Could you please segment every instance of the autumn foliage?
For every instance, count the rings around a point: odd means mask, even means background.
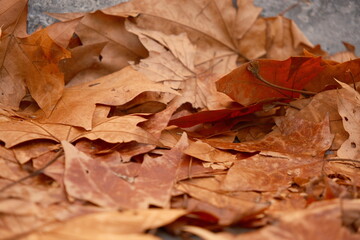
[[[135,0],[91,13],[48,14],[61,21],[29,35],[26,31],[27,0],[0,0],[0,67],[0,239],[159,239],[156,229],[187,239],[193,234],[203,239],[245,240],[264,239],[360,239],[360,202],[359,198],[360,176],[360,96],[358,90],[360,78],[360,60],[356,58],[353,47],[348,43],[344,52],[330,55],[308,41],[293,21],[281,16],[266,18],[260,17],[261,9],[248,0],[229,1],[201,0]]]

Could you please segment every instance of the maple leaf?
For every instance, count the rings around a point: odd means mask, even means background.
[[[1,0],[0,2],[2,6],[2,8],[0,14],[0,20],[3,24],[2,29],[2,34],[4,35],[13,34],[14,36],[21,37],[26,37],[27,35],[26,27],[27,15],[27,0],[19,0],[11,1]]]
[[[304,119],[313,122],[318,123],[322,122],[324,118],[329,117],[331,135],[332,133],[334,135],[334,139],[330,148],[334,150],[339,148],[342,143],[348,138],[348,134],[344,129],[341,117],[338,112],[338,107],[337,102],[332,101],[338,97],[338,92],[341,92],[345,90],[328,90],[317,94],[311,98],[305,99],[300,99],[291,103],[291,105],[302,110],[291,108],[287,109],[286,116],[293,116],[294,119]]]
[[[318,46],[313,47],[293,21],[282,16],[267,18],[259,17],[261,9],[248,0],[227,1],[201,0],[168,1],[164,0],[135,0],[90,13],[48,14],[62,21],[28,35],[26,31],[26,0],[5,1],[1,0],[0,20],[4,23],[0,28],[0,157],[0,212],[3,222],[0,228],[0,235],[6,238],[57,238],[61,235],[89,239],[125,238],[130,239],[159,239],[150,230],[163,227],[177,234],[183,231],[208,239],[286,239],[294,235],[306,238],[322,236],[357,239],[359,211],[357,199],[339,202],[339,198],[354,198],[360,179],[356,166],[358,155],[358,92],[344,83],[358,84],[359,69],[354,46],[346,43],[347,51],[330,56]],[[239,224],[257,229],[249,233],[229,234],[228,226]],[[334,76],[341,81],[342,89],[327,90],[337,85]],[[205,229],[217,229],[215,234]],[[314,228],[319,221],[322,227]]]
[[[360,62],[360,59],[356,59],[340,63],[336,62],[327,60],[327,61],[323,60],[321,64],[324,70],[318,75],[303,88],[307,90],[318,92],[328,87],[337,86],[335,79],[348,84],[360,81],[360,70],[359,66]]]
[[[61,96],[63,89],[63,75],[58,68],[57,64],[61,59],[70,57],[69,51],[57,45],[48,35],[46,30],[41,30],[30,36],[25,38],[16,38],[12,33],[2,37],[0,48],[2,58],[0,63],[2,75],[2,83],[1,88],[3,93],[0,100],[4,104],[17,108],[21,100],[25,95],[25,88],[27,87],[32,96],[45,114],[49,114],[58,100]]]
[[[359,238],[359,234],[352,232],[352,228],[345,225],[343,219],[350,222],[354,222],[354,217],[351,216],[351,211],[356,212],[355,217],[358,217],[359,210],[358,205],[359,204],[358,200],[352,200],[346,201],[345,209],[341,209],[341,205],[338,200],[333,201],[325,201],[322,203],[312,205],[306,210],[291,211],[285,214],[281,215],[280,219],[274,224],[269,225],[259,230],[235,235],[227,232],[212,232],[204,228],[189,225],[182,228],[185,231],[193,234],[205,240],[221,239],[228,240],[257,240],[266,239],[283,240],[291,238],[295,236],[305,239],[332,239],[336,240],[345,239],[354,240]]]
[[[215,87],[214,80],[217,79],[217,74],[209,73],[204,72],[203,68],[196,68],[194,64],[195,52],[195,46],[189,40],[185,33],[177,36],[173,35],[168,36],[164,34],[157,32],[146,31],[136,28],[132,25],[128,25],[131,31],[139,35],[140,40],[141,40],[150,53],[149,58],[141,60],[139,64],[134,66],[135,69],[147,75],[153,81],[158,82],[162,82],[174,89],[178,90],[181,94],[181,100],[177,100],[181,103],[190,102],[194,108],[210,108],[208,109],[220,108],[226,104],[226,99],[217,92]],[[152,36],[149,39],[148,35]],[[159,41],[162,45],[158,44]]]
[[[108,69],[104,68],[103,64],[101,61],[101,52],[107,43],[98,43],[81,46],[71,49],[71,58],[60,61],[59,66],[61,70],[64,74],[64,80],[67,88],[69,87],[85,83],[111,73]]]
[[[81,18],[76,18],[74,19],[62,22],[57,22],[51,25],[46,28],[50,38],[60,46],[64,48],[68,47],[74,34],[76,28],[79,23],[80,19]]]
[[[60,99],[49,117],[41,119],[41,121],[52,123],[58,123],[82,127],[88,130],[92,128],[92,117],[95,110],[96,104],[101,104],[113,106],[125,104],[141,93],[148,91],[159,92],[166,92],[174,94],[177,94],[177,92],[161,84],[157,84],[152,82],[142,74],[134,70],[130,67],[127,67],[119,71],[94,80],[90,82],[64,89],[64,91]]]
[[[154,144],[158,143],[157,139],[148,132],[137,126],[138,123],[147,120],[141,117],[128,115],[128,116],[113,117],[102,121],[96,124],[92,130],[85,130],[81,128],[77,128],[61,124],[42,124],[32,120],[16,119],[9,118],[8,121],[0,122],[0,139],[4,142],[6,147],[9,148],[24,142],[36,139],[48,139],[59,143],[64,140],[72,142],[82,138],[85,138],[93,140],[100,139],[111,143],[115,143],[137,141],[141,143]]]
[[[349,217],[351,211],[359,212],[359,200],[352,200],[346,201],[345,208],[344,210],[337,199],[333,201],[325,201],[321,203],[312,205],[307,210],[295,211],[282,215],[278,223],[264,228],[258,232],[248,233],[240,235],[236,238],[248,240],[272,239],[279,240],[288,239],[289,236],[298,236],[307,239],[345,239],[354,240],[360,237],[358,233],[352,233],[350,229],[343,226],[342,222],[342,218],[346,218]],[[299,225],[303,226],[299,229]]]
[[[268,134],[259,140],[239,143],[227,143],[208,140],[206,142],[212,146],[222,149],[231,149],[244,152],[255,152],[259,151],[266,155],[288,157],[299,157],[303,156],[322,157],[324,153],[331,145],[334,136],[330,133],[328,117],[321,122],[315,123],[301,119],[296,119],[292,116],[287,117],[278,117],[276,122],[278,127]]]
[[[348,85],[340,82],[337,82],[342,86],[345,91],[338,91],[338,96],[337,101],[339,114],[341,115],[344,128],[349,134],[349,138],[345,141],[343,143],[339,149],[338,148],[337,154],[340,158],[355,159],[360,159],[360,151],[357,149],[360,145],[358,138],[360,131],[359,127],[360,107],[360,94]]]
[[[255,156],[239,161],[231,167],[222,183],[222,190],[227,191],[277,191],[288,187],[292,184],[292,180],[299,177],[306,179],[310,179],[319,175],[321,172],[323,165],[323,160],[316,158],[293,158],[289,159],[278,157],[270,157],[259,155],[255,155]]]
[[[256,214],[265,210],[270,204],[262,202],[257,202],[235,196],[231,196],[231,194],[227,194],[222,191],[216,187],[216,181],[208,181],[208,179],[200,179],[197,181],[191,180],[188,182],[181,182],[177,185],[177,189],[204,203],[212,207],[206,207],[206,209],[199,208],[203,211],[212,211],[209,213],[213,213],[212,208],[218,209],[216,214],[219,218],[220,224],[227,225],[236,222],[242,218]],[[236,214],[229,214],[228,210],[230,211]],[[211,184],[203,184],[207,182]],[[195,208],[194,210],[200,210]]]
[[[116,238],[133,239],[154,240],[159,238],[144,233],[146,230],[158,228],[167,224],[186,214],[186,211],[179,209],[170,209],[166,210],[162,209],[148,209],[144,210],[130,210],[121,212],[115,211],[88,214],[71,219],[63,223],[52,226],[52,230],[45,233],[34,233],[28,236],[29,239],[35,239],[40,237],[44,238],[56,238],[60,235],[64,236],[65,235],[75,237],[80,237],[84,239],[111,239]]]
[[[245,106],[267,100],[272,99],[299,97],[299,93],[295,91],[291,91],[291,89],[300,90],[310,81],[324,69],[320,66],[321,58],[297,57],[292,57],[284,61],[266,60],[259,60],[242,65],[216,82],[217,89],[226,94],[236,101]],[[260,77],[266,81],[259,79]]]
[[[85,154],[79,151],[69,143],[65,141],[61,142],[65,151],[65,184],[67,193],[72,197],[89,201],[101,206],[109,208],[146,208],[151,204],[164,207],[168,206],[172,187],[175,182],[177,169],[181,162],[183,154],[182,151],[187,147],[187,139],[185,134],[179,141],[177,145],[162,156],[156,159],[146,158],[142,164],[137,175],[129,176],[119,173],[119,169],[113,168],[105,163],[95,161]],[[157,171],[162,168],[161,172]]]
[[[292,21],[278,16],[273,22],[271,19],[264,21],[257,21],[261,8],[254,6],[252,2],[243,0],[237,2],[237,7],[234,7],[230,1],[224,2],[214,1],[202,2],[204,1],[187,0],[180,3],[163,0],[158,2],[154,5],[151,0],[146,1],[132,1],[102,10],[105,14],[120,15],[127,13],[138,13],[139,15],[135,18],[136,24],[139,28],[154,30],[170,35],[177,35],[183,32],[187,33],[191,42],[196,45],[197,51],[195,65],[202,64],[209,62],[211,67],[213,59],[220,61],[223,69],[227,64],[234,64],[234,60],[240,55],[252,59],[265,54],[270,50],[271,57],[281,58],[290,56],[289,52],[285,53],[284,49],[291,49],[292,54],[298,50],[302,51],[301,44],[313,46],[298,29]],[[251,54],[248,54],[250,48],[259,49]],[[276,54],[275,51],[281,51],[281,55]],[[264,33],[268,31],[270,33],[267,37]],[[262,31],[257,31],[259,28],[259,23]],[[260,38],[262,41],[253,41]]]
[[[102,76],[119,70],[128,65],[128,61],[136,61],[147,56],[147,52],[135,35],[125,29],[124,24],[125,20],[128,15],[112,16],[99,11],[93,13],[79,14],[66,13],[68,14],[50,14],[50,15],[67,22],[79,19],[74,32],[79,38],[82,44],[81,48],[82,48],[96,44],[105,44],[98,55],[101,59],[101,63],[97,68],[97,75]],[[77,56],[83,61],[88,62],[87,57],[89,56]],[[86,81],[90,81],[96,78],[87,76]],[[82,65],[78,61],[77,65]],[[86,65],[81,68],[85,69]],[[71,65],[70,62],[67,66]]]

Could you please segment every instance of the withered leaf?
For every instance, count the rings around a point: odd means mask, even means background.
[[[158,143],[157,139],[148,132],[137,126],[137,124],[146,120],[141,117],[140,116],[128,116],[118,116],[106,119],[104,119],[96,124],[92,130],[86,130],[61,124],[45,124],[32,120],[9,118],[6,121],[0,122],[0,140],[4,141],[6,147],[9,148],[21,143],[37,139],[47,139],[59,143],[64,140],[72,142],[82,138],[85,138],[93,140],[100,139],[112,143],[118,143],[135,141],[139,141],[140,143],[153,144]]]
[[[340,148],[337,152],[337,155],[341,158],[356,159],[360,159],[360,149],[359,151],[360,143],[359,139],[360,129],[360,94],[348,85],[340,82],[339,83],[343,87],[343,91],[338,91],[338,95],[337,99],[338,107],[339,114],[341,115],[344,128],[349,134],[349,138],[342,144]]]
[[[150,240],[159,239],[149,234],[145,234],[145,231],[151,229],[155,229],[168,224],[180,217],[186,214],[186,211],[178,209],[170,209],[166,210],[160,209],[150,209],[146,210],[130,210],[121,212],[115,211],[110,211],[98,213],[87,214],[67,221],[58,226],[50,231],[40,233],[35,233],[29,236],[29,239],[38,239],[38,237],[50,239],[61,239],[57,236],[71,236],[76,238],[79,237],[83,239],[114,239],[118,238],[129,239],[139,239]]]
[[[295,211],[282,215],[276,225],[267,226],[259,231],[248,233],[238,235],[235,239],[248,240],[272,239],[277,240],[283,240],[291,238],[295,235],[304,239],[317,239],[321,240],[332,239],[336,240],[345,239],[354,240],[359,238],[359,233],[353,233],[343,225],[342,221],[349,216],[351,211],[359,212],[359,200],[348,200],[342,205],[337,199],[332,201],[325,201],[311,206],[305,210]]]
[[[320,73],[323,69],[320,58],[304,57],[292,57],[286,60],[280,61],[263,59],[248,63],[242,65],[220,79],[216,83],[217,89],[241,104],[246,106],[257,103],[261,101],[272,100],[282,98],[287,98],[298,97],[299,93],[278,88],[261,81],[256,74],[259,74],[263,79],[271,84],[289,89],[301,90],[305,85]],[[258,73],[251,72],[253,71]]]
[[[293,178],[300,177],[305,179],[309,179],[316,176],[321,175],[323,164],[323,160],[318,158],[291,158],[291,159],[275,157],[271,157],[259,155],[254,156],[246,159],[243,159],[237,162],[231,167],[222,183],[222,189],[226,191],[277,191],[291,186]]]
[[[29,92],[46,115],[50,113],[61,96],[64,87],[63,76],[57,65],[61,59],[70,57],[69,51],[57,45],[49,36],[46,29],[34,33],[30,37],[22,38],[15,38],[11,35],[5,36],[0,45],[0,55],[3,56],[0,64],[2,75],[2,81],[1,88],[3,93],[1,99],[2,103],[18,109],[21,99],[25,96],[25,88],[28,88]]]
[[[144,75],[134,70],[130,67],[127,67],[119,71],[105,76],[87,83],[71,87],[65,89],[60,99],[49,117],[42,120],[49,123],[58,123],[82,127],[88,130],[92,129],[92,117],[96,104],[101,104],[115,106],[127,103],[141,93],[146,91],[161,92],[166,92],[174,94],[178,94],[177,92],[161,84],[157,84],[151,81]]]
[[[249,216],[259,213],[266,209],[269,205],[268,203],[260,202],[256,202],[239,198],[229,195],[224,192],[211,189],[200,185],[194,184],[190,181],[191,182],[181,182],[177,185],[177,189],[183,192],[188,194],[192,197],[203,202],[211,205],[216,208],[221,212],[226,213],[227,209],[228,210],[236,212],[236,214],[231,216],[233,218],[220,218],[222,224],[226,225],[238,221],[243,218]]]
[[[151,204],[158,206],[165,207],[169,205],[171,190],[175,182],[177,169],[182,160],[183,151],[187,146],[187,138],[184,134],[176,146],[164,154],[164,155],[154,159],[150,158],[145,159],[137,176],[126,176],[125,174],[119,173],[117,167],[112,167],[103,162],[96,161],[84,153],[78,150],[68,142],[64,141],[62,142],[65,152],[65,184],[67,193],[71,196],[75,198],[89,201],[103,207],[112,208],[147,208]]]
[[[212,141],[211,140],[205,141],[212,146],[222,149],[231,149],[243,152],[256,152],[261,151],[261,153],[272,156],[290,157],[294,156],[299,157],[303,156],[322,157],[325,152],[331,145],[333,139],[333,135],[330,132],[328,116],[322,122],[316,123],[302,119],[297,119],[292,116],[285,117],[278,117],[276,121],[278,128],[268,134],[261,139],[253,141],[238,143],[224,143]]]

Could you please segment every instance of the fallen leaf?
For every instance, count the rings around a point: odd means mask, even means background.
[[[235,163],[229,170],[221,186],[222,190],[227,191],[271,191],[276,192],[276,191],[288,188],[293,182],[293,178],[300,177],[305,179],[309,179],[315,176],[321,175],[322,169],[324,163],[322,159],[316,158],[291,158],[291,159],[275,157],[271,157],[259,155],[254,156],[246,159],[243,159]]]
[[[1,2],[2,8],[0,14],[0,21],[3,25],[2,27],[3,35],[13,34],[17,37],[26,37],[27,35],[26,26],[27,28],[27,0],[17,0],[9,2],[10,1],[2,0]]]
[[[50,38],[60,46],[64,48],[68,48],[70,41],[73,36],[75,29],[78,24],[80,20],[80,18],[75,18],[75,19],[63,22],[57,22],[51,25],[46,28]]]
[[[161,82],[170,87],[177,90],[181,93],[181,100],[183,103],[187,102],[191,103],[194,108],[216,109],[221,108],[229,102],[229,99],[216,91],[215,80],[220,74],[224,74],[225,70],[218,73],[213,69],[210,71],[202,66],[195,68],[196,47],[191,43],[186,34],[172,35],[167,35],[160,32],[156,32],[148,30],[144,30],[134,26],[133,24],[127,24],[127,28],[132,32],[138,35],[140,40],[148,50],[150,54],[148,58],[141,60],[139,64],[132,66],[137,70],[147,75],[152,81]],[[232,67],[228,65],[229,69]]]
[[[278,117],[276,120],[277,128],[261,139],[254,141],[239,143],[224,143],[208,140],[207,143],[214,147],[222,149],[231,149],[243,152],[260,152],[266,155],[281,157],[302,157],[300,156],[322,157],[326,150],[328,150],[331,145],[334,136],[330,132],[328,118],[325,118],[322,122],[318,123],[311,122],[303,119],[297,119],[292,116],[286,117]]]
[[[280,218],[276,225],[267,226],[259,231],[242,234],[238,235],[235,239],[247,240],[270,239],[279,240],[293,238],[294,235],[306,239],[329,239],[336,240],[345,239],[354,240],[359,238],[359,233],[353,233],[342,224],[342,219],[352,211],[358,212],[359,204],[358,200],[348,200],[341,204],[337,199],[332,201],[325,201],[322,203],[312,205],[308,209],[301,211],[296,211],[285,214]]]
[[[75,218],[65,222],[56,228],[49,231],[45,231],[40,234],[39,233],[35,233],[25,238],[30,240],[35,239],[56,239],[60,239],[59,236],[71,236],[74,238],[80,237],[84,239],[117,239],[120,237],[128,239],[160,239],[144,233],[145,231],[151,229],[155,229],[168,224],[187,213],[183,210],[167,210],[149,209],[147,210],[130,210],[122,212],[111,211],[100,213],[89,214]]]
[[[125,18],[121,17],[107,15],[100,11],[97,11],[93,13],[87,13],[80,21],[76,28],[75,33],[80,37],[81,41],[84,45],[89,45],[106,42],[107,44],[101,52],[102,62],[111,72],[117,71],[128,65],[128,61],[136,61],[140,58],[147,57],[147,52],[141,44],[135,35],[126,31],[124,26]]]
[[[202,160],[208,162],[234,162],[236,159],[236,155],[223,151],[217,149],[212,147],[208,144],[199,140],[197,141],[192,143],[185,149],[184,153],[191,156]]]
[[[298,97],[300,94],[294,91],[284,90],[278,87],[271,86],[264,82],[260,81],[254,73],[250,71],[251,69],[257,72],[263,79],[272,84],[289,89],[301,90],[304,86],[323,70],[320,58],[298,57],[292,57],[284,61],[268,60],[258,60],[254,62],[244,64],[234,70],[230,73],[226,75],[216,82],[217,89],[230,97],[242,105],[247,106],[257,103],[261,101]]]
[[[177,185],[177,189],[183,192],[188,194],[192,197],[202,202],[209,204],[218,209],[219,215],[219,224],[224,225],[228,225],[236,222],[246,217],[252,216],[257,214],[265,210],[269,205],[268,203],[251,201],[242,199],[235,196],[228,195],[222,191],[218,191],[208,188],[204,186],[195,184],[191,182],[181,182]],[[231,214],[231,212],[235,213],[237,214]]]
[[[288,116],[290,115],[294,117],[294,119],[305,119],[313,122],[320,123],[325,117],[329,116],[331,134],[335,135],[332,144],[331,149],[335,150],[339,148],[344,141],[348,138],[348,133],[344,130],[341,117],[338,112],[338,107],[337,102],[333,101],[337,96],[341,92],[346,90],[329,90],[327,91],[321,92],[309,99],[300,99],[291,103],[291,105],[300,108],[301,110],[296,109],[292,108],[288,108],[286,115]]]
[[[34,120],[7,118],[6,121],[0,122],[0,140],[4,141],[7,148],[32,140],[43,139],[51,140],[59,143],[64,140],[71,142],[84,138],[94,140],[101,139],[110,143],[118,143],[136,141],[148,144],[157,144],[158,140],[148,132],[137,126],[137,124],[147,120],[141,117],[127,115],[129,116],[120,116],[104,119],[96,124],[92,130],[86,130],[61,124],[47,124],[40,123]]]
[[[336,79],[342,82],[350,84],[356,82],[360,81],[360,70],[359,66],[360,62],[360,59],[355,59],[341,63],[339,63],[332,61],[322,61],[321,65],[323,66],[323,71],[318,75],[303,88],[310,91],[319,92],[323,90],[327,87],[338,86],[335,80]]]
[[[109,70],[104,67],[101,61],[101,52],[107,43],[96,43],[77,47],[71,50],[71,58],[60,61],[59,66],[61,70],[64,74],[64,79],[66,87],[70,87],[92,81],[105,75],[111,73]]]
[[[48,35],[47,30],[41,30],[26,38],[14,38],[13,35],[5,36],[0,46],[3,57],[1,63],[2,81],[5,85],[1,87],[3,93],[0,102],[18,109],[21,100],[25,95],[26,86],[32,95],[32,96],[43,111],[48,115],[62,94],[63,88],[63,76],[58,68],[57,63],[64,58],[70,57],[69,52],[65,49],[57,45]]]
[[[141,93],[146,91],[161,92],[168,92],[176,95],[178,93],[163,85],[154,83],[146,78],[143,74],[137,72],[130,67],[128,67],[116,72],[105,76],[87,83],[64,89],[62,96],[49,117],[42,120],[51,123],[58,123],[82,127],[88,130],[92,129],[92,117],[96,104],[112,105],[112,106],[125,104]]]
[[[293,21],[282,16],[276,16],[278,17],[265,18],[267,27],[266,31],[267,35],[267,58],[272,59],[284,60],[291,56],[295,56],[300,54],[304,46],[312,47],[312,45],[308,39],[304,35]]]
[[[137,176],[127,176],[117,172],[116,168],[109,166],[105,163],[96,161],[82,152],[78,150],[69,143],[65,141],[62,142],[65,152],[65,184],[67,192],[72,197],[89,201],[103,207],[112,208],[146,208],[151,204],[159,206],[166,207],[169,203],[172,186],[175,184],[177,168],[180,164],[183,153],[181,151],[187,147],[187,139],[185,134],[173,149],[156,159],[147,158],[144,160]]]
[[[327,59],[341,63],[353,60],[358,58],[355,53],[355,46],[346,42],[343,42],[344,47],[345,45],[346,51],[336,53],[333,55],[332,55]]]
[[[360,142],[358,136],[360,133],[359,125],[360,126],[359,120],[360,114],[360,94],[348,85],[340,82],[337,82],[342,86],[345,91],[338,91],[338,95],[337,100],[339,114],[341,115],[344,128],[349,134],[349,138],[341,145],[337,152],[338,157],[342,158],[353,159],[359,159],[360,155],[360,151],[358,149],[360,146]]]

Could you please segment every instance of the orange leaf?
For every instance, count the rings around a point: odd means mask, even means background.
[[[256,78],[253,73],[249,71],[250,63],[242,65],[216,82],[218,91],[220,91],[226,94],[236,101],[243,105],[248,106],[252,104],[273,99],[286,98],[293,98],[299,96],[299,93],[280,89],[270,86]],[[300,90],[317,75],[322,71],[323,67],[320,66],[321,60],[320,58],[303,57],[292,57],[284,61],[266,60],[257,60],[259,73],[265,80],[273,84],[290,89]]]
[[[146,91],[159,92],[167,92],[177,94],[177,92],[160,84],[154,83],[142,74],[134,70],[130,67],[127,67],[119,71],[94,80],[90,82],[64,89],[63,95],[49,117],[42,120],[51,123],[60,123],[69,125],[82,127],[88,130],[92,129],[92,118],[96,105],[97,104],[101,104],[113,106],[125,104],[141,93]]]
[[[163,156],[153,159],[149,157],[144,160],[136,176],[127,176],[125,165],[120,165],[116,167],[108,165],[104,162],[97,161],[78,150],[68,142],[62,141],[65,153],[65,184],[67,193],[72,197],[89,201],[103,207],[112,208],[147,208],[151,204],[163,207],[168,207],[172,188],[175,182],[177,169],[181,163],[183,155],[182,151],[187,147],[187,138],[184,134],[176,146],[169,151],[165,152]]]

